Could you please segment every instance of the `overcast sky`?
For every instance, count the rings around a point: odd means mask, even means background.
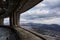
[[[50,24],[60,24],[60,0],[45,0],[43,1],[31,9],[27,11],[20,15],[22,16],[20,17],[21,19],[21,23],[37,23]]]

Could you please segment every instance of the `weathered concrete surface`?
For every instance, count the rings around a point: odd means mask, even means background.
[[[0,25],[3,25],[3,20],[5,19],[1,18],[0,19]]]
[[[21,0],[19,8],[16,8],[18,9],[14,12],[17,12],[21,14],[22,13],[28,10],[29,9],[30,9],[36,5],[40,2],[44,0]]]
[[[33,34],[21,28],[17,27],[18,28],[15,28],[20,35],[19,35],[22,39],[23,40],[45,40],[41,38],[40,38]],[[45,35],[42,35],[35,32],[35,34],[39,35],[46,39],[47,40],[56,40],[54,39],[56,38]],[[32,32],[34,32],[33,30]]]
[[[36,36],[31,33],[24,30],[20,28],[15,28],[20,35],[18,36],[20,36],[22,40],[42,40],[42,39]]]
[[[0,17],[3,17],[3,18],[8,17],[11,13],[18,13],[20,14],[28,10],[28,9],[32,8],[34,6],[40,2],[44,0],[7,0],[5,2],[3,0],[0,0],[0,9],[4,9],[4,10],[0,10],[0,11],[2,11],[2,13],[0,13]],[[1,6],[4,8],[1,8]],[[4,13],[3,13],[4,12]]]
[[[4,28],[0,28],[0,40],[17,40],[15,35],[10,29]]]
[[[45,40],[35,35],[28,31],[24,30],[24,29],[19,27],[15,27],[15,29],[16,29],[18,34],[20,38],[20,39],[18,39],[19,40],[22,39],[20,40]],[[17,40],[16,38],[18,36],[14,35],[14,33],[12,33],[10,29],[0,28],[0,40]],[[38,35],[39,35],[47,40],[56,40],[54,38],[46,35],[42,35],[37,33],[33,31],[32,32],[34,33]]]

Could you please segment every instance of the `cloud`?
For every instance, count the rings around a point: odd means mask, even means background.
[[[43,3],[48,5],[46,7],[51,8],[55,8],[58,7],[56,8],[60,7],[59,3],[60,5],[60,0],[44,0],[44,2]]]
[[[24,22],[22,23],[30,23],[28,22],[33,23],[37,23],[48,24],[60,24],[60,18],[55,18],[51,19],[40,19],[42,20],[38,19],[30,20],[27,21],[27,20]]]
[[[49,24],[60,24],[60,18],[53,18],[53,19],[41,20],[36,20],[34,21],[33,19],[33,23],[38,23]]]
[[[53,1],[49,0],[44,0],[44,1],[40,3],[31,9],[22,14],[21,15],[21,19],[26,19],[24,20],[26,21],[22,20],[23,24],[25,22],[29,22],[42,23],[51,24],[55,23],[56,24],[60,24],[60,20],[59,22],[60,18],[60,0],[51,0]]]
[[[30,22],[26,19],[21,18],[20,20],[21,22],[19,23],[28,23]]]
[[[28,20],[39,19],[37,18],[41,19],[43,18],[44,19],[55,18],[56,18],[60,17],[60,11],[56,10],[50,10],[52,11],[47,10],[43,10],[39,11],[40,10],[36,10],[31,12],[30,10],[31,14],[27,12],[28,14],[24,16],[22,15],[20,15],[24,17],[22,18],[26,18]]]

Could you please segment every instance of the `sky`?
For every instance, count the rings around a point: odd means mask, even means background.
[[[27,11],[21,14],[20,19],[21,23],[36,23],[49,24],[59,24],[60,26],[60,0],[46,0],[42,1],[42,2],[38,4],[34,7]]]
[[[9,17],[8,18],[4,18],[4,25],[10,25],[9,20],[10,20]]]

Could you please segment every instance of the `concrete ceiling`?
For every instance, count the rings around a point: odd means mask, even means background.
[[[0,17],[6,17],[10,15],[8,14],[15,13],[20,13],[20,14],[26,11],[31,8],[43,0],[0,0]]]

